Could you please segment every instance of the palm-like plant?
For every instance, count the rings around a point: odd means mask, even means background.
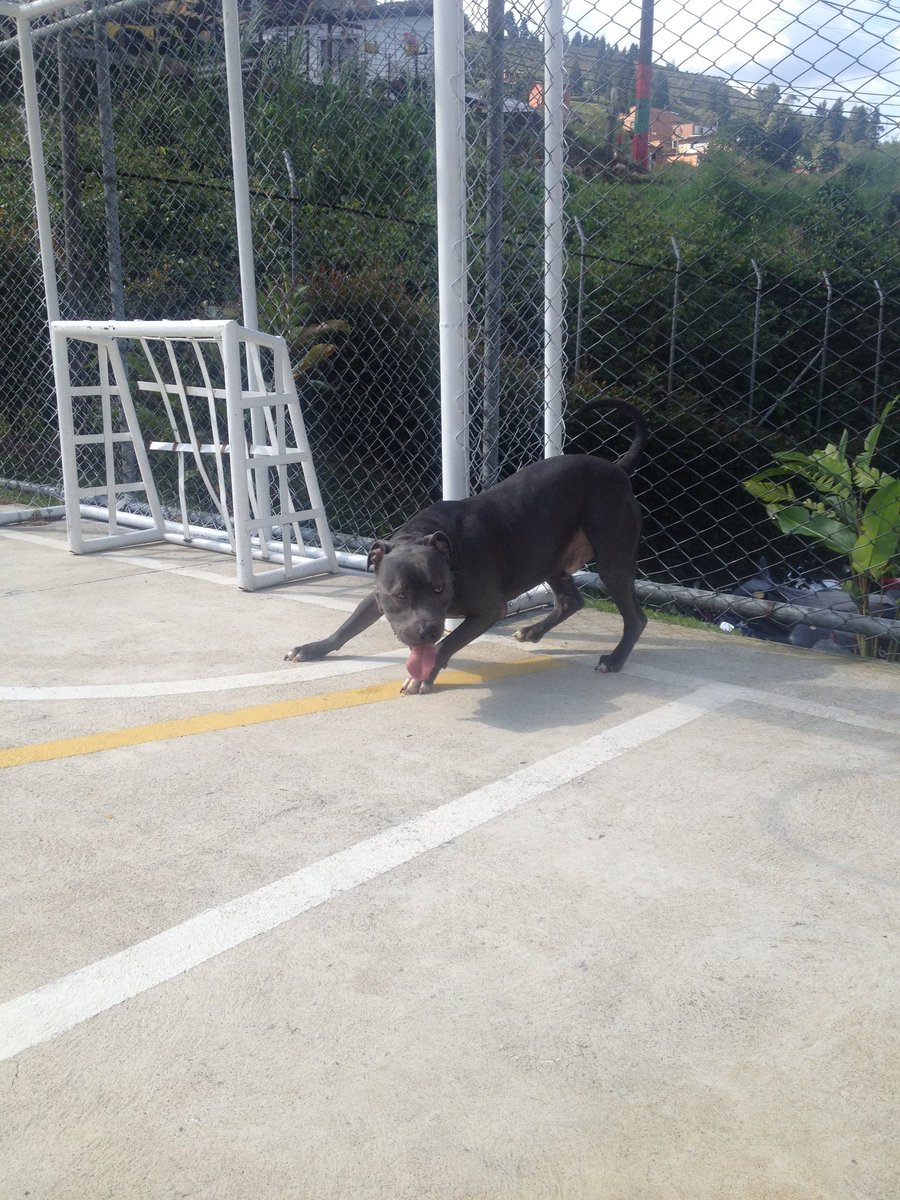
[[[766,511],[782,532],[807,537],[847,559],[850,571],[849,586],[865,611],[872,584],[879,585],[882,578],[900,573],[900,480],[872,465],[881,433],[896,404],[891,400],[865,438],[862,450],[853,457],[848,451],[849,434],[845,429],[838,443],[808,452],[790,451],[775,453],[776,464],[745,481],[743,486],[766,506]]]

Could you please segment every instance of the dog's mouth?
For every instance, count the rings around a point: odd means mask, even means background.
[[[406,668],[410,677],[417,680],[426,680],[431,673],[435,665],[437,648],[435,643],[429,643],[409,647],[411,652],[406,664]]]

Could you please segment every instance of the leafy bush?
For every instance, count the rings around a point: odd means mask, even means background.
[[[846,559],[850,573],[849,587],[865,611],[867,596],[886,577],[900,575],[900,479],[876,467],[873,462],[879,439],[896,402],[889,402],[867,435],[861,451],[852,457],[848,452],[849,433],[845,430],[838,442],[806,453],[794,450],[775,453],[776,464],[745,481],[744,488],[765,505],[766,511],[782,533],[805,537]]]

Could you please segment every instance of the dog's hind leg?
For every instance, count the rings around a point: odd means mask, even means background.
[[[555,606],[547,616],[534,624],[516,631],[513,636],[517,640],[527,642],[537,642],[551,629],[584,607],[584,600],[571,575],[566,572],[562,572],[546,580],[555,597]]]
[[[635,590],[637,556],[641,529],[641,515],[633,499],[620,505],[617,512],[597,513],[585,529],[594,552],[596,567],[605,590],[623,618],[623,634],[619,642],[610,653],[601,656],[595,670],[612,673],[621,669],[646,625],[647,619],[638,602]]]
[[[595,668],[601,672],[615,673],[621,669],[646,625],[647,619],[638,602],[635,590],[635,568],[630,564],[626,567],[606,561],[598,555],[597,567],[605,590],[618,609],[623,619],[623,635],[616,647],[608,654],[601,656]]]

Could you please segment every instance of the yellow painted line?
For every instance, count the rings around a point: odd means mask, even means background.
[[[389,683],[240,708],[47,742],[0,749],[0,769],[73,757],[178,738],[271,722],[380,702],[399,698],[399,683],[394,681]],[[485,683],[517,675],[553,669],[562,665],[564,661],[546,656],[533,656],[512,662],[488,665],[476,671],[446,670],[441,674],[437,689],[452,685]],[[417,703],[419,698],[411,697],[404,703]]]

